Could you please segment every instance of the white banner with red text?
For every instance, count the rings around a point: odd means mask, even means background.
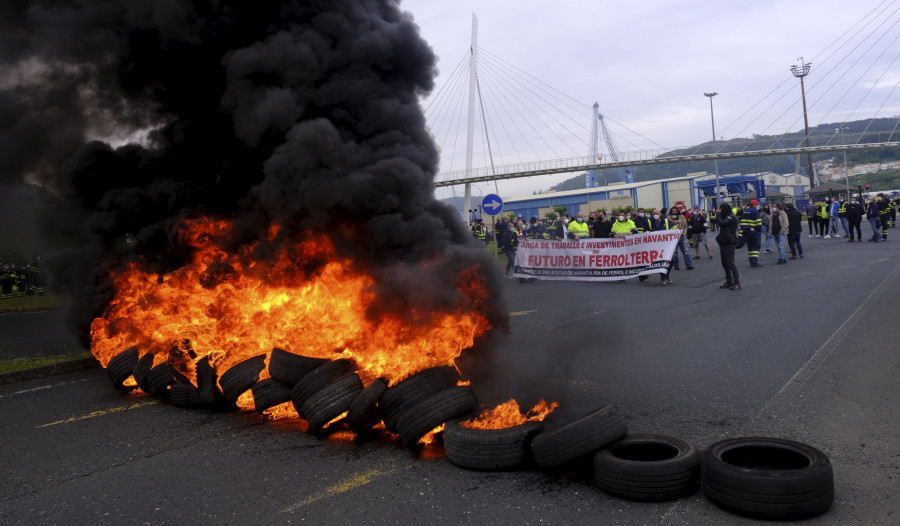
[[[571,280],[610,281],[657,273],[666,273],[681,235],[680,230],[635,233],[625,238],[598,239],[594,238],[560,241],[521,239],[516,252],[513,277],[534,278],[552,280]]]

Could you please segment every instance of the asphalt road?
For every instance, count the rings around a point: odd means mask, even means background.
[[[512,314],[510,333],[492,333],[459,361],[482,402],[490,406],[514,396],[528,404],[543,396],[563,404],[547,421],[551,426],[611,402],[627,416],[630,432],[664,433],[685,438],[702,448],[722,439],[740,436],[776,436],[803,441],[823,450],[834,464],[836,495],[832,510],[806,524],[884,525],[900,523],[900,499],[896,498],[900,473],[900,360],[893,341],[900,300],[900,234],[882,245],[804,238],[806,258],[776,267],[774,256],[762,256],[765,268],[748,269],[745,250],[738,253],[743,291],[719,290],[723,274],[717,258],[697,261],[695,270],[673,272],[674,285],[660,286],[657,279],[616,283],[508,282],[507,297]],[[414,454],[386,436],[356,442],[349,432],[322,439],[306,434],[300,421],[267,421],[256,414],[179,409],[149,397],[122,396],[111,388],[102,370],[90,370],[47,379],[0,386],[0,418],[4,422],[0,453],[4,476],[0,480],[0,520],[3,524],[246,523],[447,524],[612,524],[717,525],[758,523],[718,509],[700,493],[671,503],[635,503],[609,497],[574,475],[532,471],[475,473],[451,465],[436,447]]]

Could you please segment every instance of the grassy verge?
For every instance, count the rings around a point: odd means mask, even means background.
[[[57,364],[72,361],[81,360],[92,357],[90,352],[85,352],[75,355],[54,356],[44,357],[18,358],[0,359],[0,373],[11,372]]]
[[[45,294],[40,296],[36,295],[19,297],[14,297],[0,300],[0,312],[6,311],[10,311],[14,312],[26,310],[48,310],[56,308],[56,298],[51,294]]]

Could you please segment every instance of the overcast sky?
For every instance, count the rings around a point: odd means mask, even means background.
[[[545,0],[459,0],[451,2],[428,0],[404,0],[400,7],[412,13],[423,37],[437,54],[440,73],[435,82],[439,89],[470,46],[473,12],[478,18],[478,46],[588,106],[598,100],[601,113],[663,146],[688,146],[711,139],[709,100],[703,92],[719,92],[714,99],[717,136],[746,137],[754,133],[776,134],[803,129],[799,82],[791,76],[790,68],[801,57],[814,64],[806,82],[810,125],[900,114],[900,0],[791,0],[722,0],[715,2],[676,0],[629,1]],[[500,195],[515,196],[546,188],[570,176],[559,175],[500,183]],[[765,108],[770,108],[765,118],[749,123]],[[634,150],[618,141],[621,151]],[[451,193],[439,190],[439,198]],[[465,167],[456,162],[454,170]],[[443,158],[441,171],[447,171]]]

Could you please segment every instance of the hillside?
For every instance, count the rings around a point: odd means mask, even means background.
[[[845,133],[853,135],[855,141],[857,136],[852,134],[865,134],[862,142],[891,141],[897,141],[897,117],[870,120],[863,120],[846,123],[827,123],[810,129],[810,145],[840,144],[840,137],[834,138],[834,130],[841,125],[850,128]],[[777,173],[795,173],[795,168],[792,159],[796,160],[796,156],[776,155],[772,156],[719,160],[719,174],[741,173],[745,174],[769,171]],[[725,141],[708,142],[688,148],[671,152],[666,156],[674,156],[720,152],[730,152],[769,149],[775,147],[776,137],[771,135],[755,135],[751,138],[738,138]],[[689,173],[704,172],[714,173],[714,161],[704,161],[635,167],[633,174],[634,182],[681,177]],[[900,149],[884,149],[847,153],[847,160],[850,165],[900,159]],[[554,191],[576,190],[585,188],[585,174],[580,174],[549,188]],[[781,143],[787,147],[796,146],[804,137],[803,131],[780,136]],[[605,169],[600,171],[598,180],[602,186],[604,179],[611,183],[620,180],[616,169]],[[822,153],[812,155],[813,162],[831,158],[843,160],[843,154]],[[806,159],[804,155],[799,158],[802,171],[806,172]]]

